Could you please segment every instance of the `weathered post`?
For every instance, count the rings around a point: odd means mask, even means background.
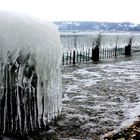
[[[115,51],[115,58],[117,58],[117,46],[116,44]]]
[[[70,63],[71,65],[71,60],[72,56],[71,55],[71,50],[70,53]]]
[[[76,58],[76,53],[74,49],[73,54],[73,66],[76,62],[75,63]]]
[[[78,62],[79,56],[78,51],[78,49],[76,54],[77,58],[77,64]]]
[[[131,50],[132,42],[132,38],[130,38],[129,43],[126,47],[125,45],[125,56],[131,56]]]
[[[63,52],[62,64],[63,66],[65,63],[65,57]]]
[[[129,45],[125,46],[125,56],[131,56],[131,44],[127,44]]]
[[[118,42],[119,36],[117,34],[116,38],[116,42],[115,51],[115,58],[117,58],[118,53],[117,55],[118,48],[117,50],[118,46]]]
[[[66,61],[66,65],[68,65],[68,53],[67,51]]]
[[[82,59],[82,52],[80,50],[80,63]]]
[[[88,62],[90,59],[90,47],[88,50]]]
[[[83,63],[85,60],[85,51],[83,51]]]
[[[95,62],[99,61],[99,46],[97,44],[96,47],[92,49],[92,60]]]
[[[100,33],[97,39],[95,48],[92,49],[92,61],[95,62],[99,61],[99,48],[101,40],[101,36]],[[93,44],[94,46],[94,43]]]

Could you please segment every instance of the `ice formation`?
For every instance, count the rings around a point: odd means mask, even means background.
[[[132,43],[134,47],[140,47],[140,42],[139,37],[140,39],[140,34],[138,33],[131,33],[127,32],[117,33],[109,33],[91,32],[87,32],[83,33],[61,33],[61,40],[65,51],[69,51],[74,49],[78,49],[83,50],[83,49],[92,48],[96,46],[96,43],[99,36],[100,36],[100,47],[103,48],[115,48],[116,46],[116,44],[119,48],[123,48],[127,45],[128,45],[130,39],[132,36]]]
[[[61,89],[61,70],[60,70],[62,54],[62,48],[59,33],[56,26],[51,23],[28,16],[10,12],[1,11],[0,14],[0,133],[16,134],[20,134],[24,135],[37,130],[40,128],[45,127],[49,121],[53,118],[58,115],[61,110]]]

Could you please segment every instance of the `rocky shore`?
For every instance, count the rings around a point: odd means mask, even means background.
[[[127,127],[123,128],[117,132],[115,131],[110,132],[105,135],[104,135],[102,139],[105,140],[140,140],[140,115],[137,120],[132,123],[132,124]]]

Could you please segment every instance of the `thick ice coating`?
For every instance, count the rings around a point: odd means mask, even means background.
[[[100,48],[115,48],[116,46],[120,48],[123,48],[128,45],[128,44],[131,38],[132,40],[132,45],[135,47],[139,47],[140,45],[140,35],[139,33],[121,32],[107,33],[91,32],[87,32],[71,33],[63,32],[65,33],[61,33],[61,40],[64,47],[65,52],[77,49],[79,50],[83,50],[83,49],[87,50],[87,48],[91,48],[96,46],[95,45],[97,41],[99,38],[100,36]]]
[[[22,134],[28,133],[44,126],[61,111],[61,72],[60,70],[62,54],[62,49],[59,34],[57,27],[53,24],[48,22],[24,15],[1,11],[0,14],[0,112],[0,133],[17,133],[17,131]]]

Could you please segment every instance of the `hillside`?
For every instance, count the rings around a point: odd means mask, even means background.
[[[110,31],[108,32],[112,31],[110,32],[119,31],[130,31],[139,32],[140,30],[140,24],[136,24],[128,22],[116,22],[118,23],[110,22],[97,22],[87,21],[89,22],[83,21],[61,21],[57,22],[53,22],[59,27],[59,31],[65,32],[70,31],[74,32],[79,31],[103,31],[107,32]]]

